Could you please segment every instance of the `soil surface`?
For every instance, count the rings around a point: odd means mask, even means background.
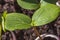
[[[47,37],[42,40],[57,40],[55,38]]]
[[[6,32],[2,32],[2,40],[33,40],[37,37],[34,31],[33,26],[32,28],[25,30],[21,30],[9,31],[7,30]],[[22,8],[17,4],[16,0],[0,0],[0,15],[6,10],[7,10],[9,14],[10,13],[14,12],[23,13],[31,17],[32,17],[33,14],[35,10],[27,10]],[[52,22],[48,24],[38,27],[36,27],[39,33],[42,34],[46,33],[47,34],[53,34],[59,37],[60,35],[60,16],[59,14],[58,18],[55,18],[57,19]]]

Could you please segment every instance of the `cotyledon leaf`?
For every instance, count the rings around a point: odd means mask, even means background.
[[[52,4],[56,4],[57,0],[41,0],[40,3],[44,3],[43,2]]]
[[[10,30],[14,30],[18,29],[22,30],[23,29],[27,29],[31,27],[30,23],[31,25],[31,19],[27,16],[23,14],[17,13],[9,13],[11,14],[7,14],[5,18],[5,29]]]
[[[25,9],[34,10],[38,8],[39,8],[40,4],[40,0],[39,2],[36,0],[17,0],[17,2],[21,7]]]
[[[59,7],[55,6],[57,5],[51,4],[45,4],[47,5],[43,6],[35,12],[32,18],[32,22],[31,25],[34,26],[39,26],[44,25],[51,22],[57,18],[59,14]]]
[[[41,5],[39,6],[44,6],[49,3],[49,4],[53,4],[56,5],[57,0],[42,0],[40,1]]]

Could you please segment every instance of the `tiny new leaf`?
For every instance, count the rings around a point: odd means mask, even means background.
[[[38,3],[38,0],[17,0],[17,2],[21,7],[25,9],[34,10],[38,8],[39,8],[40,4],[40,0]]]
[[[7,13],[7,11],[4,11],[3,14],[4,19],[5,18]]]
[[[11,14],[7,14],[5,18],[5,29],[10,30],[23,29],[27,29],[31,27],[30,23],[31,25],[31,19],[27,16],[23,14],[17,13],[9,13]]]
[[[43,6],[35,12],[32,18],[32,23],[30,23],[34,26],[39,26],[44,25],[51,22],[57,18],[59,14],[59,7],[55,6],[57,5],[51,4],[45,4],[47,5]]]

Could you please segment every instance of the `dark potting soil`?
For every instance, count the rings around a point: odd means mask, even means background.
[[[50,37],[46,37],[42,40],[57,40],[57,39]]]
[[[34,31],[33,26],[32,28],[25,30],[21,30],[9,31],[7,29],[7,32],[2,32],[2,40],[14,40],[12,39],[17,40],[33,40],[37,37]],[[9,11],[7,12],[9,13],[16,12],[25,14],[31,17],[32,17],[33,14],[35,10],[27,10],[22,8],[17,4],[16,0],[0,0],[0,16],[4,11],[5,10]],[[55,18],[57,19],[52,22],[48,24],[44,25],[41,27],[42,26],[38,27],[37,28],[38,32],[41,34],[47,33],[48,34],[53,34],[59,36],[60,34],[60,27],[59,29],[60,25],[60,16],[59,14],[58,18]]]

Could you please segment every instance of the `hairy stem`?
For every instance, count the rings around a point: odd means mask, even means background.
[[[39,36],[40,40],[42,40],[42,38],[36,28],[35,26],[34,29],[34,30],[37,36]]]

